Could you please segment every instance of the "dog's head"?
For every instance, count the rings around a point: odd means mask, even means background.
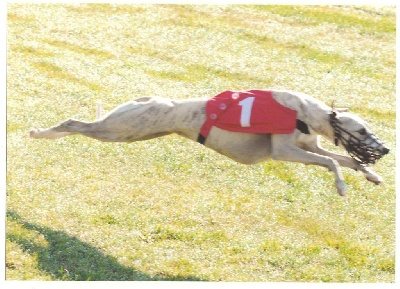
[[[330,116],[330,122],[334,130],[334,136],[335,144],[343,146],[351,156],[360,163],[367,165],[369,164],[373,164],[380,158],[389,153],[390,150],[384,145],[382,141],[373,134],[368,124],[358,116],[349,112],[340,112],[333,110]]]

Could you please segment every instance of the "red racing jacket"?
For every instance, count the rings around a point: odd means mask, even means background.
[[[271,134],[292,134],[296,128],[296,123],[297,111],[293,110],[278,103],[272,96],[272,92],[268,90],[249,90],[247,91],[225,91],[208,100],[206,106],[206,120],[201,128],[198,141],[204,144],[205,140],[208,136],[210,131],[213,126],[226,130],[236,132],[252,133]]]

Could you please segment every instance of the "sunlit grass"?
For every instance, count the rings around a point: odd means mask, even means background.
[[[6,258],[7,280],[154,280],[366,282],[394,282],[395,176],[395,15],[394,8],[306,6],[118,5],[8,4],[7,145],[7,223]],[[199,145],[175,135],[131,144],[103,143],[80,136],[51,141],[35,141],[27,138],[30,128],[48,127],[70,117],[87,120],[96,119],[96,101],[102,100],[104,112],[125,101],[142,96],[159,95],[172,98],[211,97],[224,89],[281,88],[305,92],[329,103],[336,99],[336,106],[349,108],[367,120],[372,128],[393,150],[374,167],[384,178],[386,183],[379,187],[368,183],[359,172],[343,169],[349,197],[344,200],[337,195],[332,174],[323,168],[283,162],[267,162],[251,166],[241,165]],[[339,151],[333,144],[323,143],[331,150]]]

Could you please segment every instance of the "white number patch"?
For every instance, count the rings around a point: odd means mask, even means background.
[[[255,98],[256,97],[247,97],[239,102],[239,105],[242,107],[240,119],[240,123],[242,127],[250,127],[251,125],[251,123],[250,122],[252,109]]]

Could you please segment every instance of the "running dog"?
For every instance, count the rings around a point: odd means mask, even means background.
[[[383,156],[389,153],[389,149],[374,135],[366,122],[346,109],[333,108],[314,98],[303,93],[275,90],[250,90],[246,91],[225,91],[210,99],[205,98],[181,100],[174,100],[161,97],[144,97],[120,105],[103,117],[92,122],[87,122],[70,119],[54,127],[44,130],[30,130],[30,137],[37,139],[55,139],[76,134],[81,134],[105,142],[130,142],[146,140],[174,133],[200,143],[240,163],[253,164],[269,159],[317,165],[328,168],[334,175],[337,190],[340,196],[345,196],[345,184],[340,166],[351,168],[362,172],[368,181],[379,184],[384,180],[368,166],[374,163]],[[323,149],[320,144],[320,135],[345,149],[350,156],[339,155]]]

